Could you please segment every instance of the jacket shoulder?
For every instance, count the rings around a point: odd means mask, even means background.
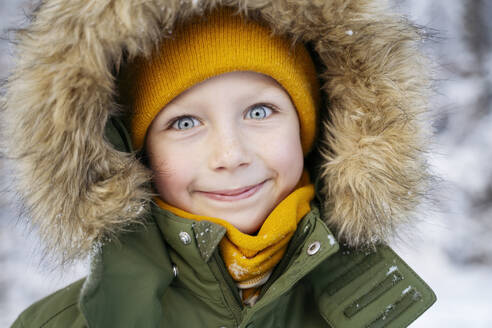
[[[85,322],[78,307],[79,297],[85,278],[73,283],[38,301],[22,312],[15,322],[13,323],[12,328],[29,328],[70,327],[85,327]]]
[[[318,301],[320,313],[333,328],[356,327],[406,327],[427,310],[436,300],[435,294],[425,282],[389,247],[381,244],[373,251],[359,251],[343,246],[340,251],[324,262],[312,272],[310,279],[315,291],[315,296]]]

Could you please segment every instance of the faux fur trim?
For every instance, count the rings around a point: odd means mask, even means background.
[[[273,32],[287,35],[294,40],[312,44],[322,63],[318,67],[327,103],[321,110],[323,118],[315,155],[321,164],[319,171],[324,213],[328,223],[346,243],[359,248],[388,240],[400,223],[407,222],[426,190],[429,176],[424,153],[429,135],[421,123],[421,115],[426,112],[427,80],[424,62],[416,44],[422,39],[418,29],[399,17],[388,12],[383,1],[357,0],[294,1],[288,0],[144,0],[45,0],[34,12],[29,26],[15,33],[16,52],[15,65],[5,85],[2,119],[6,151],[15,161],[15,181],[32,223],[39,228],[48,248],[68,260],[86,255],[93,244],[140,220],[150,198],[147,186],[151,175],[133,155],[116,151],[104,137],[104,128],[109,116],[117,114],[115,75],[126,58],[149,54],[162,37],[171,37],[174,23],[221,5],[233,6],[245,17],[261,17],[270,24]]]

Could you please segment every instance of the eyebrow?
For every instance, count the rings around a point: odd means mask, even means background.
[[[280,96],[282,91],[281,86],[268,85],[257,88],[251,89],[251,91],[242,94],[235,99],[235,104],[239,104],[247,102],[252,98],[256,98],[268,96]],[[195,103],[186,104],[185,103],[176,102],[172,104],[176,106],[171,106],[171,115],[176,115],[172,113],[173,112],[172,108],[177,107],[174,111],[178,110],[178,108],[184,109],[201,107]]]
[[[280,87],[269,85],[263,87],[254,89],[249,92],[245,93],[245,94],[240,96],[237,100],[242,103],[245,102],[254,97],[257,98],[268,96],[280,96],[282,93],[281,87]]]
[[[267,94],[272,92],[277,94],[282,92],[283,91],[281,86],[276,86],[268,85],[270,86],[266,86],[260,89],[261,90],[258,94],[260,95]]]

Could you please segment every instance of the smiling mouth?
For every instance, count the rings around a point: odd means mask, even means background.
[[[230,190],[220,190],[211,192],[197,191],[207,197],[215,200],[226,201],[233,201],[248,198],[254,195],[258,191],[259,191],[267,180],[265,180],[258,184],[246,187]]]

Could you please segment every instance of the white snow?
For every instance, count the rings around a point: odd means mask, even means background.
[[[394,266],[391,266],[388,270],[386,274],[387,276],[389,275],[399,269],[398,268],[395,264]]]
[[[412,286],[409,286],[402,291],[402,295],[404,295],[408,293],[412,288]]]
[[[330,246],[332,246],[336,244],[336,241],[334,237],[332,236],[334,235],[328,235],[328,238]]]
[[[235,262],[231,264],[230,264],[228,268],[229,270],[230,271],[234,273],[237,277],[240,277],[248,273],[248,270],[244,268]]]

